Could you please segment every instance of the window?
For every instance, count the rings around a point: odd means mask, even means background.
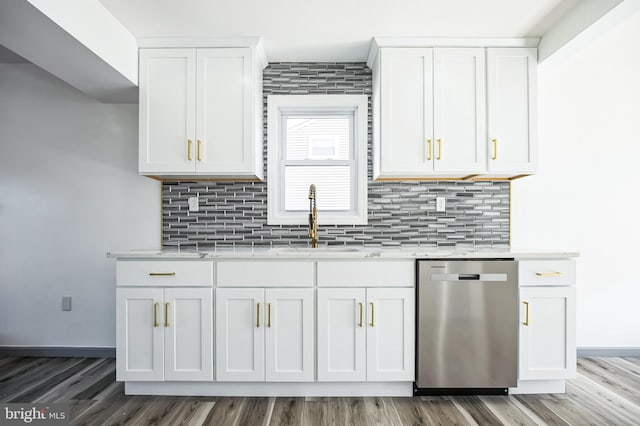
[[[367,185],[366,181],[367,149],[367,95],[273,95],[268,97],[268,224],[308,224],[309,200],[309,186],[315,183],[319,224],[367,224]]]

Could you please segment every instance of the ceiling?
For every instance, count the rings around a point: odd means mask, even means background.
[[[287,61],[365,61],[372,36],[475,37],[540,37],[561,17],[578,4],[580,0],[336,0],[311,1],[303,0],[99,0],[135,37],[228,37],[261,36],[270,62]]]

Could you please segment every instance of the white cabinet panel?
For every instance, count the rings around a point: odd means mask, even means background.
[[[365,289],[335,289],[317,289],[318,305],[317,317],[318,321],[318,367],[318,381],[362,381],[366,380],[365,333],[364,305],[366,301]]]
[[[240,173],[251,174],[253,170],[254,134],[250,131],[253,114],[252,92],[253,94],[252,71],[253,67],[251,48],[229,48],[225,49],[197,49],[197,124],[196,169],[198,173],[225,175],[223,174],[235,175]]]
[[[324,287],[333,286],[349,286],[376,287],[380,286],[389,287],[403,287],[414,286],[415,280],[415,261],[411,260],[410,261],[400,260],[394,261],[374,260],[372,261],[318,261],[317,267],[318,281],[318,286]]]
[[[212,312],[213,306],[212,289],[165,289],[165,379],[181,381],[208,381],[213,380],[213,321]]]
[[[575,378],[576,372],[575,321],[575,287],[520,287],[520,321],[519,350],[520,354],[519,373],[519,380],[551,380]]]
[[[415,295],[415,290],[411,288],[390,289],[386,288],[369,288],[367,292],[368,319],[367,324],[367,381],[413,381],[415,377],[415,342],[415,309],[414,305]]]
[[[216,282],[218,286],[239,287],[256,287],[263,286],[268,287],[272,286],[276,287],[309,287],[313,286],[314,275],[313,268],[313,262],[309,261],[277,261],[270,260],[266,261],[217,261]]]
[[[266,381],[281,381],[286,382],[314,380],[314,316],[314,289],[265,289],[266,309]]]
[[[486,107],[485,78],[485,53],[483,48],[440,48],[434,50],[434,114],[435,156],[434,171],[439,172],[482,172],[485,167]]]
[[[488,48],[487,53],[488,107],[488,135],[489,139],[488,160],[488,171],[493,172],[513,172],[530,173],[535,171],[536,141],[536,82],[537,50],[533,48]]]
[[[218,381],[263,381],[265,368],[264,357],[265,350],[264,343],[264,289],[246,289],[218,288],[216,292],[216,376]]]
[[[142,49],[140,53],[140,64],[139,85],[140,89],[139,122],[139,173],[193,173],[195,169],[194,159],[188,160],[188,140],[195,142],[195,121],[196,57],[194,49]]]
[[[164,353],[163,348],[164,328],[162,322],[163,289],[116,289],[116,332],[116,380],[160,381],[164,379],[163,366]]]
[[[518,262],[518,277],[520,286],[527,285],[541,286],[576,285],[576,266],[574,260],[527,260]]]
[[[382,143],[379,150],[380,174],[387,176],[406,176],[419,175],[433,170],[432,152],[433,134],[433,49],[429,48],[416,49],[407,48],[405,49],[386,49],[381,52],[381,83],[379,100],[380,104],[380,128]]]
[[[211,287],[213,284],[213,261],[143,260],[119,260],[116,264],[116,281],[118,286],[152,286],[156,287],[165,286],[206,286]]]

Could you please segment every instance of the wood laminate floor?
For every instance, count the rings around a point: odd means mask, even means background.
[[[566,394],[546,395],[479,396],[392,398],[249,398],[180,397],[128,396],[123,395],[123,384],[115,381],[115,361],[111,359],[0,357],[0,402],[43,403],[68,402],[71,408],[71,423],[81,425],[104,425],[119,424],[142,425],[158,424],[167,425],[408,425],[501,425],[533,425],[538,424],[561,425],[640,425],[640,358],[579,358],[578,363],[578,378],[568,382]]]

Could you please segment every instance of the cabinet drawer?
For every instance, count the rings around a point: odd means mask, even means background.
[[[235,287],[309,287],[313,286],[313,262],[309,261],[268,261],[218,261],[216,267],[216,282],[218,286]]]
[[[213,261],[185,261],[177,260],[169,261],[165,260],[155,261],[126,261],[122,260],[117,262],[116,267],[116,280],[118,286],[213,286]]]
[[[519,286],[525,286],[563,285],[575,285],[575,261],[571,260],[529,260],[518,262],[519,276]]]
[[[374,260],[372,261],[318,261],[318,286],[330,287],[334,286],[369,287],[403,287],[414,286],[415,282],[415,261],[392,261]]]

